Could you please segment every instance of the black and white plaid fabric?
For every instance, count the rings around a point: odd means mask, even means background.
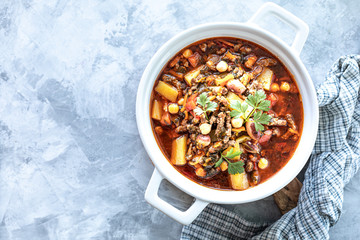
[[[312,153],[299,199],[298,206],[290,211],[270,226],[252,223],[248,222],[237,215],[215,204],[210,204],[193,223],[183,227],[181,239],[302,239],[329,239],[328,229],[339,220],[342,209],[344,187],[358,170],[360,161],[360,56],[342,56],[332,67],[327,76],[325,81],[317,90],[317,94],[319,103],[320,117],[318,136]]]

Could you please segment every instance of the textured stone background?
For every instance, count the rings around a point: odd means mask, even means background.
[[[51,1],[1,0],[0,5],[0,239],[178,239],[182,226],[150,206],[144,201],[144,193],[153,169],[138,135],[135,119],[135,99],[138,84],[143,71],[151,57],[162,44],[179,32],[197,24],[219,21],[246,21],[266,1],[231,1],[177,0],[94,1]],[[301,57],[316,85],[320,83],[333,62],[341,55],[359,53],[360,19],[358,15],[360,7],[357,1],[313,1],[309,0],[299,1],[281,0],[276,2],[305,21],[310,26],[310,34],[302,53]],[[331,231],[332,239],[357,239],[360,233],[360,173],[346,187],[343,217]],[[255,221],[275,221],[280,215],[271,197],[249,204],[228,206],[246,218]],[[165,182],[159,194],[182,209],[193,200]],[[271,21],[263,26],[283,37],[287,42],[291,41],[292,32],[277,22]]]

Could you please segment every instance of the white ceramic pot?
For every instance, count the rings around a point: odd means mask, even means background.
[[[313,148],[317,133],[318,121],[318,107],[316,93],[311,79],[299,56],[308,35],[308,26],[301,20],[277,5],[272,3],[265,3],[248,22],[244,23],[227,22],[223,23],[210,23],[194,27],[178,34],[163,45],[151,59],[142,76],[138,89],[136,107],[137,126],[144,146],[155,166],[154,171],[145,194],[145,198],[150,204],[182,224],[190,224],[209,203],[236,204],[249,202],[264,198],[278,191],[294,179],[304,166]],[[302,97],[304,112],[303,132],[298,146],[293,156],[285,166],[271,178],[255,187],[242,191],[228,191],[212,189],[198,184],[185,177],[174,168],[162,153],[155,139],[151,127],[149,109],[152,89],[158,75],[169,59],[182,49],[190,44],[202,39],[227,36],[248,40],[264,47],[278,57],[293,75],[297,83]],[[158,190],[161,182],[164,178],[186,193],[194,197],[195,201],[189,209],[183,212],[158,197]],[[275,16],[293,28],[296,34],[293,44],[289,46],[275,35],[261,28],[257,24],[263,17],[268,15]]]

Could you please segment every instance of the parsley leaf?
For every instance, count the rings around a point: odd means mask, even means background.
[[[207,106],[206,111],[215,111],[217,107],[217,103],[213,102],[210,101]]]
[[[202,108],[198,107],[194,109],[195,114],[200,115],[204,113],[206,118],[208,118],[206,112],[211,111],[215,111],[218,105],[216,102],[211,102],[204,91],[197,99],[197,105],[198,103],[201,107]]]
[[[222,157],[216,162],[215,167],[215,168],[219,167],[223,161],[223,158]]]
[[[236,157],[240,155],[242,153],[239,151],[234,152],[234,148],[231,148],[226,154],[227,155],[223,156],[229,159],[229,158],[231,159]]]
[[[261,102],[260,102],[258,106],[257,105],[257,109],[265,111],[269,111],[270,109],[269,107],[271,103],[269,100],[265,100]]]
[[[254,95],[249,94],[245,102],[247,103],[255,109],[259,109],[264,111],[268,111],[269,110],[270,102],[269,100],[264,100],[266,99],[266,95],[264,91],[262,90],[258,90],[260,91],[256,91]]]
[[[257,122],[254,122],[256,131],[263,131],[264,130],[264,126],[261,124]]]
[[[200,115],[205,112],[199,107],[196,107],[194,110],[194,111],[196,115]]]
[[[235,174],[244,172],[244,163],[243,161],[233,162],[229,161],[229,159],[234,158],[240,155],[241,155],[242,152],[240,151],[236,151],[235,153],[232,147],[225,155],[221,154],[221,158],[216,162],[215,167],[219,167],[224,160],[226,160],[228,164],[228,173],[233,175]]]
[[[261,124],[268,124],[271,119],[271,116],[264,113],[260,111],[256,111],[258,112],[255,112],[253,118],[255,125],[256,132],[257,131],[263,131],[264,129],[263,125]]]
[[[197,100],[197,104],[202,105],[200,106],[205,107],[206,105],[209,101],[208,97],[207,99],[207,95],[206,93],[202,93],[198,98]]]
[[[235,162],[228,165],[228,173],[232,175],[234,175],[239,173],[243,173],[244,171],[244,162],[240,161],[236,162]]]
[[[245,119],[245,115],[246,111],[248,108],[248,104],[244,102],[242,103],[238,100],[233,100],[235,101],[231,101],[230,107],[233,109],[235,109],[230,112],[230,116],[233,117],[237,118],[242,117]]]

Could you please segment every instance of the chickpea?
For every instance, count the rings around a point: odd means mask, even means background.
[[[260,158],[259,162],[258,163],[258,167],[261,169],[265,169],[268,165],[268,160],[265,158]]]
[[[231,121],[232,126],[235,128],[240,128],[243,124],[244,120],[241,118],[233,118]]]
[[[290,90],[290,84],[287,82],[282,82],[280,87],[281,91],[282,91],[286,92]]]
[[[206,135],[210,133],[211,129],[211,125],[207,123],[204,123],[200,125],[200,130],[203,135]]]
[[[173,114],[177,114],[179,110],[179,107],[177,103],[172,103],[168,105],[168,109],[169,113]]]
[[[280,89],[278,84],[277,83],[273,83],[272,85],[271,83],[271,90],[270,88],[271,92],[278,92]]]
[[[216,69],[220,72],[224,72],[227,71],[228,67],[228,65],[225,61],[221,61],[216,65]]]
[[[189,58],[193,53],[190,49],[186,49],[185,51],[184,49],[183,55],[185,58]]]

